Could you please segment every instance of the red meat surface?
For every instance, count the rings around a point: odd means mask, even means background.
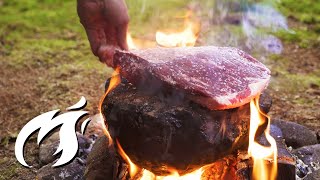
[[[247,103],[253,98],[259,95],[268,85],[270,78],[270,70],[264,65],[249,55],[239,49],[227,47],[202,46],[204,47],[159,48],[155,48],[142,50],[129,51],[116,51],[114,58],[114,65],[121,67],[121,74],[130,82],[138,86],[144,83],[148,83],[147,79],[153,79],[158,83],[162,83],[168,88],[183,90],[192,101],[213,110],[220,110],[238,107]],[[154,87],[154,84],[149,85]]]

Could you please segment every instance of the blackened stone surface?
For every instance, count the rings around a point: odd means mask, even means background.
[[[277,126],[282,130],[283,136],[285,140],[286,145],[289,146],[293,147],[294,149],[297,148],[304,146],[310,145],[317,144],[317,137],[315,133],[307,128],[307,127],[300,125],[296,123],[283,120],[272,120],[272,124],[274,124]]]
[[[272,105],[272,98],[270,94],[268,89],[267,89],[261,93],[259,101],[260,108],[263,112],[267,114],[269,111]]]
[[[181,174],[189,172],[206,164],[212,163],[218,159],[227,155],[247,142],[247,138],[249,125],[249,104],[238,108],[220,111],[209,110],[184,98],[184,95],[178,92],[168,93],[164,92],[153,94],[138,91],[135,87],[128,83],[122,83],[104,100],[103,109],[103,113],[106,118],[109,129],[114,139],[118,139],[123,149],[134,163],[153,172],[158,175],[167,174],[170,167],[176,168]]]

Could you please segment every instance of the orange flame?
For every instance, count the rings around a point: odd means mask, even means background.
[[[130,177],[134,177],[138,172],[139,168],[133,163],[132,162],[128,156],[122,148],[119,142],[117,141],[119,140],[116,140],[117,146],[119,151],[118,151],[121,156],[126,162],[129,166],[129,171]]]
[[[102,108],[103,102],[106,96],[113,90],[121,83],[120,70],[120,69],[118,66],[113,73],[110,81],[109,86],[106,92],[102,98],[100,99],[99,106],[99,112],[101,119],[102,119],[105,121],[100,121],[103,128],[102,128],[105,135],[108,137],[109,141],[109,145],[110,147],[113,143],[113,141],[105,123],[106,120],[105,120],[103,115],[102,112]]]
[[[116,140],[117,148],[118,146],[119,153],[129,166],[129,173],[131,178],[135,178],[140,169],[142,172],[142,176],[138,179],[143,180],[200,180],[203,172],[204,167],[201,168],[195,171],[185,175],[181,176],[180,176],[176,170],[172,169],[171,170],[171,175],[165,176],[157,176],[151,172],[145,169],[142,169],[142,170],[131,161],[129,157],[122,148],[118,140]]]
[[[182,31],[180,32],[166,33],[159,31],[156,34],[156,39],[157,43],[161,46],[168,47],[180,47],[195,46],[196,40],[197,40],[200,28],[200,26],[198,23],[190,22],[188,21],[186,24],[186,28]]]
[[[127,41],[128,49],[130,50],[134,50],[147,48],[156,47],[156,42],[153,40],[145,38],[133,38],[130,32],[128,32],[127,35]]]
[[[179,172],[173,170],[171,175],[165,176],[156,176],[151,172],[147,170],[144,169],[143,172],[143,174],[140,180],[150,180],[154,179],[155,180],[200,180],[203,173],[203,168],[201,168],[191,173],[181,176],[177,173]]]
[[[192,11],[188,11],[186,15],[181,18],[184,18],[184,28],[181,32],[173,31],[169,32],[169,31],[164,32],[162,31],[157,31],[155,35],[156,39],[156,43],[159,45],[165,47],[180,47],[195,46],[200,30],[200,23],[196,21],[192,21],[190,20],[192,16]],[[155,42],[149,41],[151,40],[133,39],[130,33],[128,31],[127,36],[127,41],[128,47],[131,51],[133,49],[148,48],[156,46]]]
[[[157,31],[156,36],[156,41],[160,46],[169,47],[180,47],[195,46],[196,41],[198,37],[198,35],[200,31],[200,23],[195,21],[190,20],[193,15],[193,11],[188,11],[186,15],[182,18],[184,18],[185,29],[180,32],[174,32],[166,33],[159,31]]]
[[[249,142],[248,153],[253,159],[253,179],[275,179],[277,175],[277,148],[275,140],[270,134],[270,117],[260,111],[259,106],[259,97],[250,102],[250,121]],[[168,47],[179,47],[194,46],[197,40],[200,29],[200,24],[196,22],[192,22],[190,19],[190,12],[185,18],[185,28],[180,32],[165,33],[161,31],[156,31],[156,43],[161,46]],[[119,153],[129,166],[129,173],[131,178],[136,178],[137,174],[141,175],[140,180],[200,180],[206,166],[203,167],[191,173],[181,176],[179,174],[175,169],[171,169],[171,174],[167,176],[157,176],[148,170],[140,168],[131,161],[129,157],[122,148],[119,142],[116,141]],[[264,147],[254,140],[259,126],[265,123],[265,118],[267,118],[268,122],[265,132],[265,136],[271,147]],[[100,114],[102,118],[102,105],[103,101],[110,91],[112,91],[121,81],[120,74],[120,68],[117,68],[113,74],[107,91],[100,102]],[[153,42],[142,40],[138,43],[137,39],[133,39],[130,33],[127,33],[127,43],[129,49],[139,49],[143,47],[152,47],[155,45],[151,45]],[[105,135],[109,138],[109,145],[112,145],[112,139],[107,129],[106,125],[102,122]],[[226,129],[226,122],[223,122],[220,131],[223,136]]]
[[[130,50],[134,49],[138,49],[137,45],[135,44],[131,35],[132,34],[128,32],[127,35],[127,43],[128,47]]]
[[[270,135],[270,117],[263,113],[261,111],[259,107],[259,98],[256,98],[250,102],[250,121],[249,142],[248,153],[253,159],[253,179],[269,180],[276,179],[277,173],[277,147],[275,139]],[[266,138],[271,146],[269,147],[263,146],[259,144],[259,143],[255,141],[255,137],[259,126],[265,123],[265,118],[267,118],[267,127],[264,133]],[[266,162],[271,160],[271,168],[270,163]]]

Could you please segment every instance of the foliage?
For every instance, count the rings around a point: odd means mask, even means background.
[[[293,29],[295,33],[290,33],[280,32],[276,35],[289,42],[297,42],[300,47],[306,48],[312,46],[320,46],[320,1],[316,0],[306,0],[302,1],[288,0],[282,0],[278,2],[278,7],[287,17],[292,18],[299,22],[295,23],[297,24],[293,24]]]

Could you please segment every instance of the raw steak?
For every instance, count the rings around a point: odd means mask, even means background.
[[[164,48],[155,48],[128,52],[124,51],[116,51],[114,58],[114,65],[120,67],[122,76],[123,76],[138,87],[149,88],[175,89],[185,91],[187,96],[193,101],[212,110],[218,110],[238,107],[247,103],[253,98],[260,94],[267,86],[270,78],[270,70],[261,63],[249,55],[242,51],[235,48],[225,47],[203,46],[205,47]]]

